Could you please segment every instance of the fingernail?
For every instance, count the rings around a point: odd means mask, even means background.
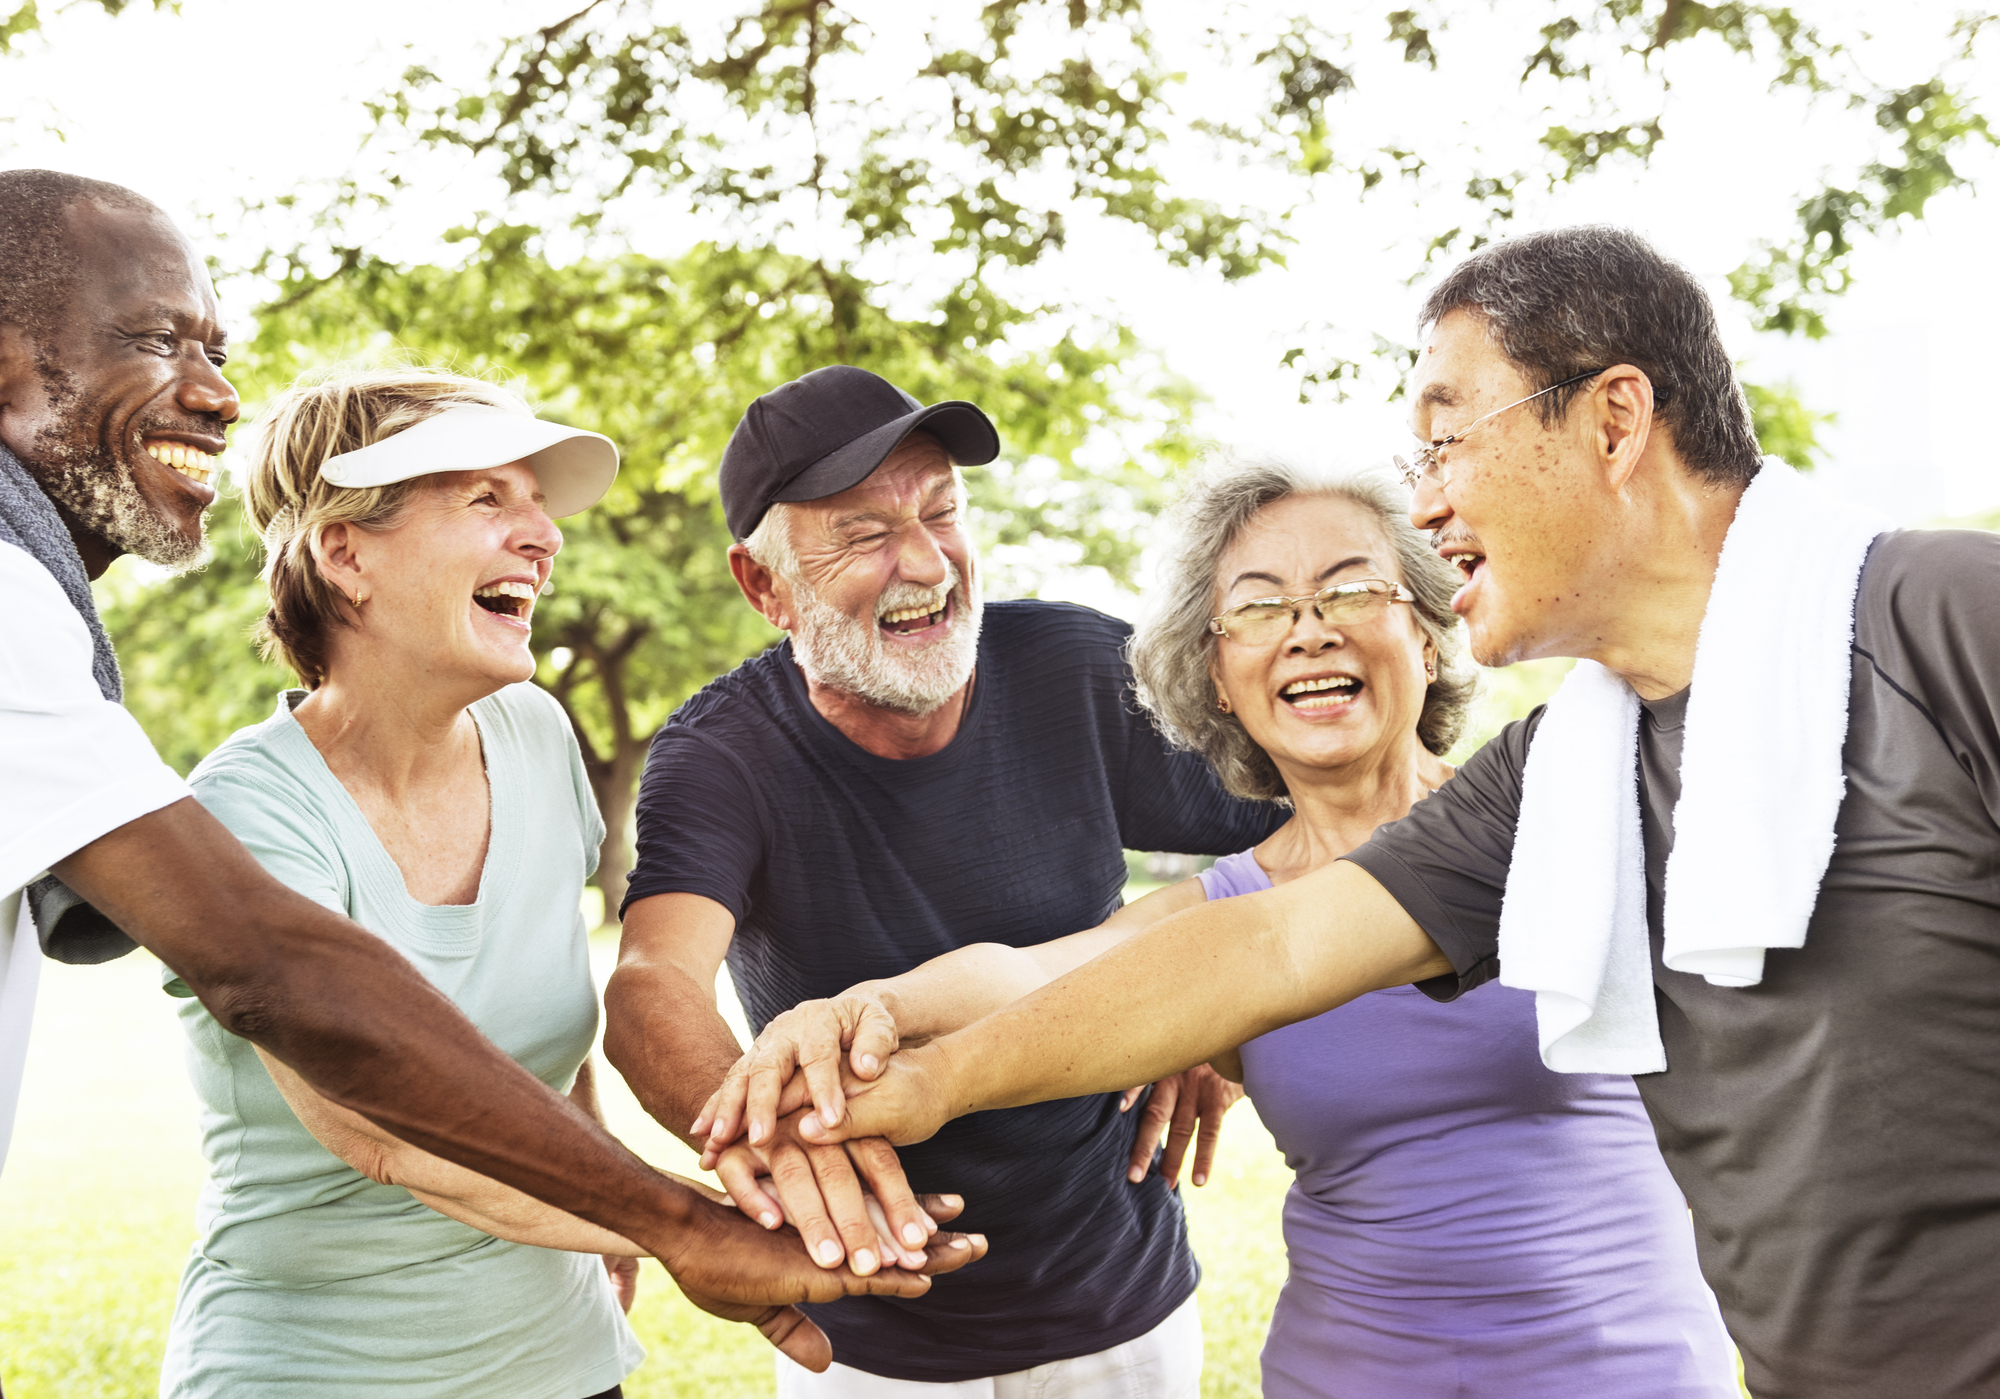
[[[920,1247],[926,1240],[926,1235],[922,1227],[914,1222],[908,1222],[903,1226],[902,1235],[904,1241],[912,1247]]]
[[[1207,1175],[1198,1173],[1193,1178],[1193,1183],[1198,1187],[1205,1186],[1207,1179]]]
[[[760,1223],[767,1229],[774,1229],[778,1227],[779,1222],[776,1216],[767,1211],[759,1214],[758,1218]]]
[[[951,1241],[950,1248],[957,1250],[962,1250],[970,1247],[968,1240],[964,1238],[959,1238]]]
[[[754,1123],[749,1127],[748,1138],[752,1143],[761,1143],[764,1136],[764,1129],[761,1123]]]
[[[940,1197],[944,1204],[949,1207],[956,1208],[962,1208],[964,1203],[961,1197],[952,1194],[948,1194]]]
[[[866,1054],[861,1057],[860,1066],[864,1073],[873,1074],[879,1070],[880,1064],[876,1056],[870,1054]]]
[[[841,1261],[842,1251],[839,1244],[832,1240],[824,1240],[816,1247],[815,1254],[819,1261],[828,1266],[836,1265]]]
[[[799,1128],[802,1134],[809,1136],[817,1136],[824,1130],[818,1114],[808,1114],[800,1120]],[[757,1139],[753,1135],[753,1140]]]
[[[1145,1171],[1137,1167],[1128,1169],[1128,1181],[1135,1184],[1141,1182],[1144,1178]]]
[[[856,1273],[865,1275],[874,1272],[877,1266],[877,1260],[874,1251],[864,1248],[854,1253],[853,1268]]]

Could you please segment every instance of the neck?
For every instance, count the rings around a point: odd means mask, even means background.
[[[1649,489],[1622,497],[1617,515],[1605,522],[1604,539],[1647,542],[1644,554],[1606,551],[1606,565],[1583,591],[1601,600],[1589,623],[1541,656],[1579,656],[1599,663],[1646,699],[1665,699],[1694,683],[1694,658],[1722,550],[1744,490],[1741,486],[1712,486],[1674,461],[1672,469],[1648,475]]]
[[[103,576],[115,559],[121,556],[125,551],[84,526],[66,505],[51,499],[71,537],[85,568],[86,576],[93,581]]]
[[[393,799],[452,778],[469,756],[477,760],[478,732],[468,712],[469,705],[490,691],[454,693],[441,690],[434,676],[411,674],[387,657],[374,665],[361,658],[344,656],[331,659],[325,681],[294,709],[294,716],[333,771],[345,784],[361,783]]]
[[[1449,777],[1453,769],[1423,747],[1412,730],[1384,752],[1333,768],[1297,768],[1278,762],[1296,811],[1293,818],[1259,848],[1260,860],[1279,882],[1332,863],[1364,843],[1380,825],[1400,819]]]
[[[928,756],[942,750],[956,736],[976,677],[971,678],[940,706],[927,714],[918,715],[877,705],[853,694],[821,683],[802,670],[813,707],[851,741],[875,756],[898,760]]]

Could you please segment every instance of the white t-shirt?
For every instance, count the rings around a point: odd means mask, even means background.
[[[20,547],[0,541],[0,1164],[4,1161],[14,1117],[39,965],[34,931],[18,892],[55,863],[110,831],[190,795],[183,780],[159,758],[138,724],[122,706],[104,699],[92,675],[92,639],[82,619],[48,570]]]

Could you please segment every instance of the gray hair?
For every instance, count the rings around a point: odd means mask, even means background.
[[[1401,491],[1383,472],[1314,473],[1282,460],[1225,458],[1192,476],[1168,517],[1168,543],[1150,613],[1127,645],[1138,696],[1170,743],[1205,757],[1228,791],[1241,798],[1288,802],[1287,790],[1274,760],[1253,741],[1237,716],[1216,709],[1209,667],[1217,639],[1207,626],[1215,608],[1216,573],[1222,556],[1243,528],[1264,508],[1297,494],[1350,500],[1373,514],[1395,552],[1402,581],[1415,596],[1412,615],[1437,652],[1437,677],[1429,684],[1417,725],[1418,738],[1431,753],[1444,755],[1462,732],[1478,686],[1450,600],[1463,580],[1410,524]]]
[[[1468,309],[1481,315],[1494,342],[1537,388],[1623,362],[1641,368],[1653,385],[1657,421],[1667,429],[1679,457],[1690,468],[1720,484],[1747,485],[1762,463],[1747,401],[1720,338],[1711,301],[1693,276],[1628,229],[1578,225],[1506,239],[1488,245],[1459,264],[1426,298],[1418,323],[1426,329],[1454,310]],[[1561,419],[1583,384],[1556,390],[1531,405],[1546,428]]]

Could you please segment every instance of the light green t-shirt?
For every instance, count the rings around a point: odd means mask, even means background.
[[[402,1188],[375,1184],[322,1148],[290,1111],[249,1042],[228,1033],[191,997],[180,1004],[209,1174],[198,1207],[199,1237],[182,1280],[161,1379],[163,1397],[282,1394],[291,1399],[390,1394],[409,1399],[585,1399],[620,1383],[644,1356],[617,1306],[600,1258],[505,1242],[428,1209]],[[598,1013],[578,899],[604,833],[569,724],[551,696],[522,683],[474,704],[491,794],[491,836],[475,904],[427,907],[409,896],[399,870],[290,712],[303,693],[289,691],[269,720],[234,734],[198,767],[190,783],[199,800],[283,883],[375,932],[398,949],[499,1047],[551,1086],[566,1092],[593,1041]]]

